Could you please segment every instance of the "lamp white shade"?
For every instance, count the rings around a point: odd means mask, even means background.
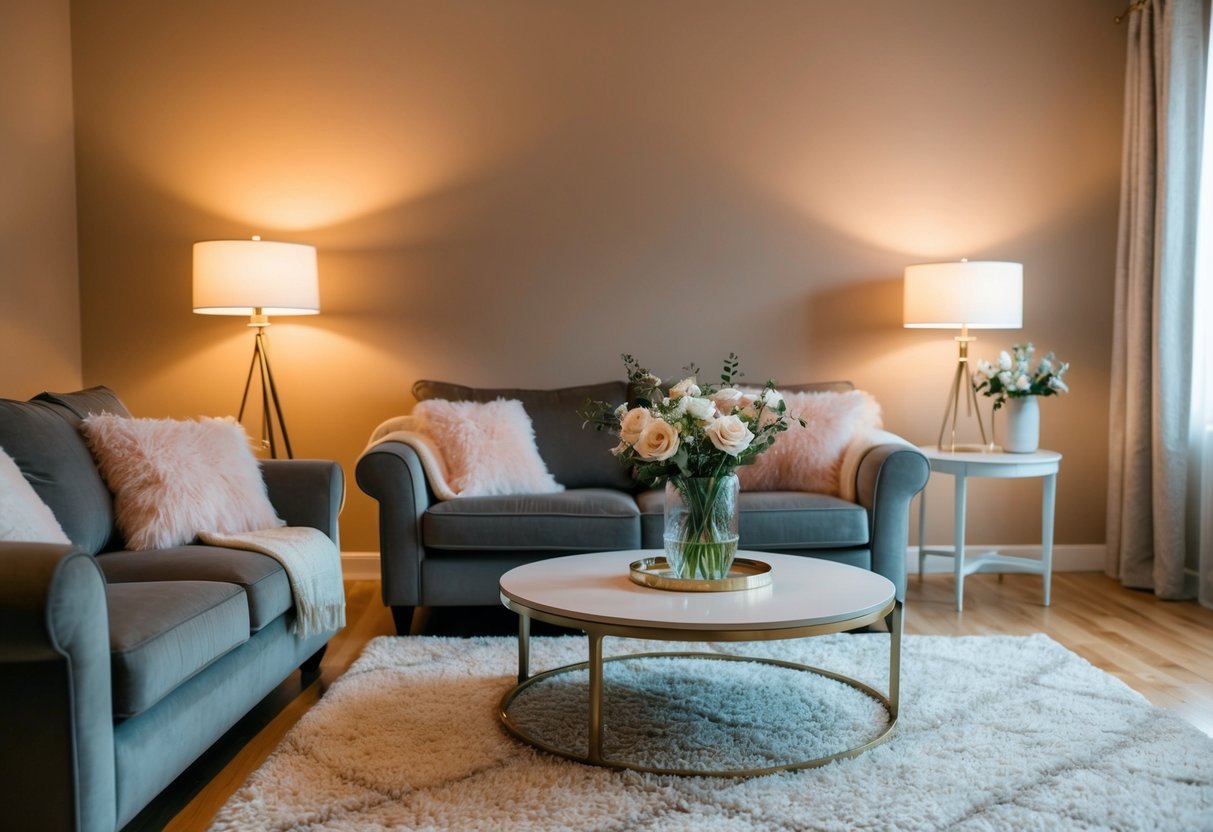
[[[907,266],[904,272],[903,318],[906,328],[956,328],[1017,329],[1022,327],[1022,304],[1023,266],[1019,263],[994,261],[960,261]]]
[[[193,312],[201,314],[224,315],[294,315],[317,314],[319,310],[318,270],[315,247],[308,245],[255,240],[220,240],[195,243],[193,247]]]

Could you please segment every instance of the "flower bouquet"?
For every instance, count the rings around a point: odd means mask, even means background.
[[[724,363],[719,384],[698,384],[696,366],[686,368],[687,376],[664,391],[660,380],[628,355],[623,356],[632,402],[623,404],[589,401],[582,412],[586,424],[618,435],[620,441],[611,451],[639,482],[652,487],[666,486],[664,552],[675,578],[715,580],[726,577],[737,549],[737,466],[749,463],[773,443],[777,435],[788,427],[784,401],[770,380],[759,390],[742,390],[734,385],[740,374],[738,357],[731,353]]]
[[[998,411],[1009,398],[1056,395],[1070,390],[1062,378],[1069,367],[1068,363],[1058,361],[1052,351],[1040,359],[1033,370],[1030,365],[1035,349],[1031,342],[1024,344],[1016,344],[1012,346],[1013,355],[1002,350],[996,365],[987,360],[978,360],[972,380],[974,390],[994,399],[993,410]]]

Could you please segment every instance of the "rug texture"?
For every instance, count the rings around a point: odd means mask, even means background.
[[[542,752],[511,737],[497,719],[498,700],[514,685],[517,652],[514,638],[379,637],[292,730],[279,748],[218,813],[213,830],[808,830],[1213,830],[1213,740],[1048,638],[907,636],[903,641],[901,712],[892,740],[858,756],[816,768],[746,779],[653,775],[588,766]],[[722,762],[795,759],[834,752],[880,732],[887,715],[873,700],[837,682],[760,663],[633,659],[608,663],[604,677],[607,756],[664,764],[675,758],[711,768]],[[682,645],[607,638],[606,655],[682,649],[784,659],[846,673],[884,692],[887,688],[889,638],[880,634],[839,635],[783,642]],[[585,673],[553,676],[519,698],[510,714],[554,742],[585,745]],[[532,672],[585,660],[585,638],[533,638]]]

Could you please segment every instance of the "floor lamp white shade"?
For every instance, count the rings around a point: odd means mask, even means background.
[[[200,314],[225,315],[295,315],[316,314],[320,311],[316,249],[311,245],[253,240],[220,240],[195,243],[193,247],[193,310]]]
[[[940,449],[955,451],[960,399],[964,397],[969,414],[976,414],[983,448],[991,447],[980,414],[968,364],[968,344],[975,339],[968,334],[969,329],[1018,329],[1022,327],[1023,265],[1015,262],[962,260],[955,262],[931,263],[907,266],[904,273],[903,321],[906,328],[959,329],[958,341],[959,357],[938,440]]]
[[[256,328],[253,354],[238,415],[239,421],[243,418],[254,376],[260,375],[262,406],[262,442],[274,458],[279,455],[274,426],[277,422],[287,459],[293,455],[270,363],[265,332],[270,315],[305,315],[319,313],[318,267],[315,248],[309,245],[264,241],[255,237],[250,240],[220,240],[195,243],[193,247],[193,311],[198,314],[249,316],[249,325]]]

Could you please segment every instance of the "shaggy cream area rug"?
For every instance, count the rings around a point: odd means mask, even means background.
[[[1143,697],[1043,635],[1024,637],[906,637],[903,641],[901,715],[891,740],[856,757],[816,768],[746,779],[663,776],[588,766],[544,753],[512,738],[497,720],[498,701],[514,684],[517,645],[513,638],[378,638],[295,726],[278,749],[220,811],[213,830],[890,830],[1213,830],[1213,740],[1169,711],[1153,707]],[[607,663],[605,687],[607,756],[667,763],[671,756],[711,767],[732,761],[796,759],[834,750],[879,732],[886,716],[871,699],[833,681],[757,663],[633,659]],[[842,634],[783,642],[689,645],[606,639],[606,655],[682,648],[778,658],[838,671],[887,690],[888,636]],[[561,743],[585,743],[585,674],[552,676],[516,702],[510,714]],[[585,661],[585,638],[533,638],[532,671]]]

